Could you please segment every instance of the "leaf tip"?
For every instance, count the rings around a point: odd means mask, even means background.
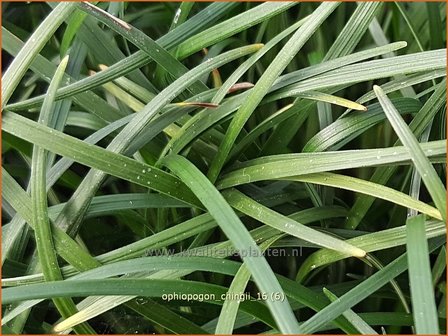
[[[360,105],[360,110],[365,111],[369,110],[368,109],[366,106],[362,105]]]
[[[359,248],[355,248],[353,251],[353,256],[360,258],[362,258],[366,256],[366,251],[363,250]]]
[[[68,329],[69,328],[64,328],[63,322],[53,327],[53,331],[56,333],[60,333],[63,332],[63,331]]]
[[[335,295],[329,290],[325,287],[324,288],[323,286],[322,291],[330,300],[335,299]]]
[[[242,83],[237,83],[231,86],[227,92],[227,94],[229,94],[239,90],[249,89],[255,86],[253,85],[255,84],[248,82],[240,82]]]
[[[376,85],[373,85],[373,89],[376,95],[378,96],[379,94],[383,94],[383,91],[380,86]]]
[[[69,60],[69,56],[68,54],[64,57],[63,57],[60,63],[60,65],[64,67],[65,69],[67,65]]]

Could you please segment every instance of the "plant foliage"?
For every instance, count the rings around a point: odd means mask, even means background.
[[[309,2],[159,2],[14,2],[2,4],[2,198],[2,274],[3,334],[47,334],[57,332],[83,334],[250,334],[269,333],[294,334],[328,333],[337,334],[446,334],[446,78],[446,5],[441,2]]]

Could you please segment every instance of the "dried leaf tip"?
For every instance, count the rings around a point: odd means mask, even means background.
[[[242,83],[237,83],[231,86],[228,91],[227,94],[232,93],[236,91],[241,90],[248,89],[254,87],[254,84],[249,82],[240,82]]]

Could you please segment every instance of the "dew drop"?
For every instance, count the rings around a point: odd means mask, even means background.
[[[177,24],[178,21],[181,14],[181,10],[180,8],[176,11],[175,16],[173,20],[173,23],[176,24]]]

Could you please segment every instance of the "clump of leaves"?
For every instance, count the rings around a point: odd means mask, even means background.
[[[82,334],[170,333],[181,334],[282,333],[429,334],[446,333],[446,192],[446,58],[446,3],[323,2],[209,3],[62,2],[58,3],[3,3],[2,10],[3,75],[2,80],[2,193],[3,199],[2,272],[3,334],[70,332]]]

